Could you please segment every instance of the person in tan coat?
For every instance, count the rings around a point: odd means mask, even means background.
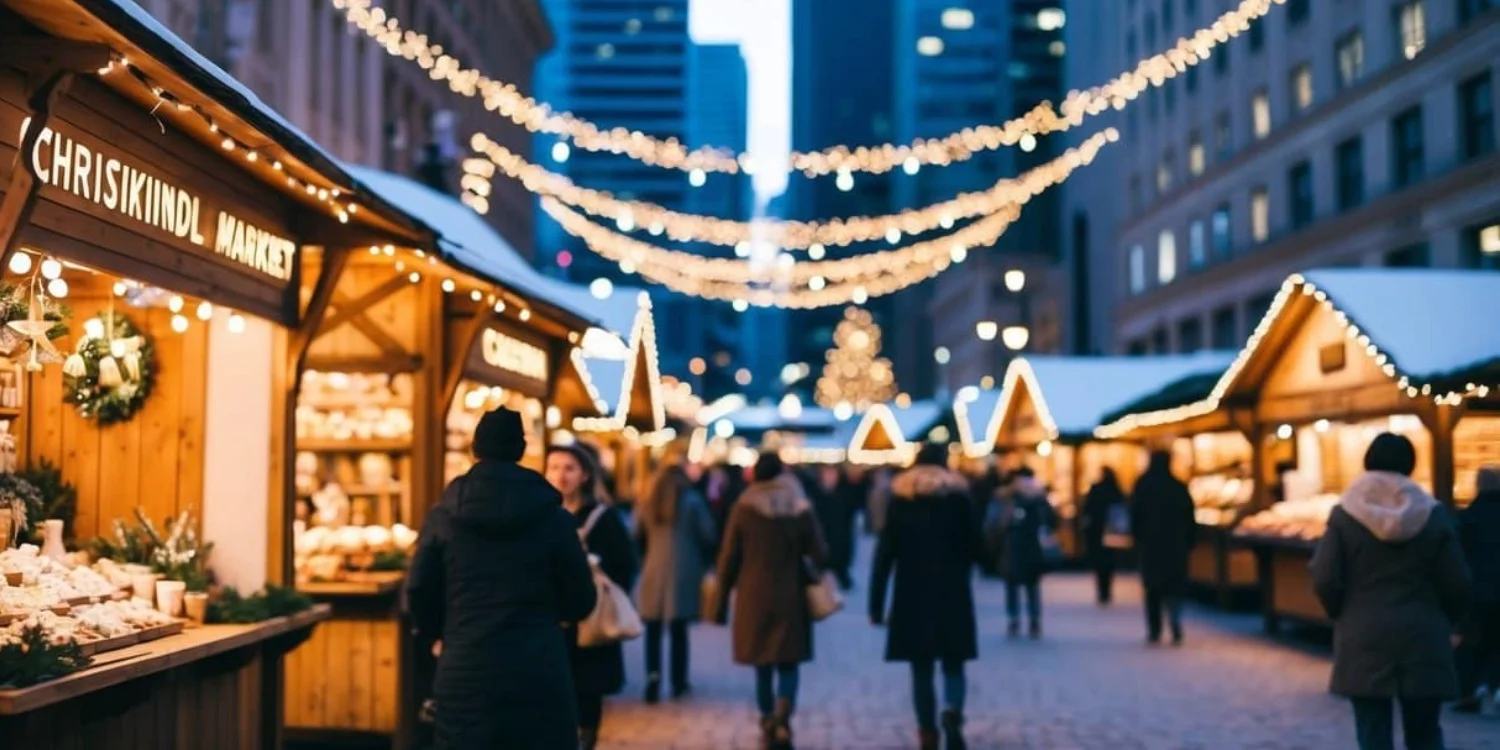
[[[800,664],[813,660],[813,632],[805,590],[814,572],[809,567],[821,568],[828,560],[828,551],[811,505],[797,480],[788,473],[776,453],[764,453],[753,468],[753,483],[742,495],[731,514],[718,563],[719,592],[716,612],[719,623],[727,622],[729,601],[732,591],[734,608],[732,635],[734,662],[756,668],[757,700],[768,747],[791,748],[790,718],[795,708]]]

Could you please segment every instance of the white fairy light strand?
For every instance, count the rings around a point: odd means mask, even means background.
[[[856,148],[838,144],[817,152],[794,152],[782,168],[811,177],[858,172],[883,173],[901,167],[928,165],[943,166],[970,159],[978,153],[1016,145],[1039,135],[1066,130],[1111,108],[1120,109],[1150,87],[1156,87],[1208,58],[1215,48],[1242,33],[1284,0],[1241,0],[1238,5],[1189,37],[1179,38],[1172,48],[1139,61],[1134,68],[1099,86],[1068,92],[1059,108],[1045,101],[1023,115],[1001,124],[969,127],[940,138]],[[534,133],[546,133],[566,137],[574,146],[589,151],[621,154],[644,163],[693,173],[695,186],[704,172],[751,173],[756,167],[748,155],[710,147],[691,150],[675,138],[664,139],[626,128],[606,129],[569,113],[559,113],[521,92],[512,84],[495,80],[462,63],[425,35],[402,27],[400,21],[370,0],[329,0],[349,21],[393,56],[400,56],[421,66],[435,81],[445,81],[454,93],[483,100],[485,106]]]

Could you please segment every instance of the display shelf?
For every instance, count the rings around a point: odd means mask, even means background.
[[[343,440],[331,438],[298,438],[297,443],[297,450],[318,453],[407,453],[413,451],[411,438],[399,439],[357,439]]]

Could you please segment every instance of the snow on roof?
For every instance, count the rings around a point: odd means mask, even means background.
[[[956,426],[962,446],[967,454],[976,458],[987,454],[992,450],[992,446],[984,444],[990,421],[994,416],[1001,392],[995,388],[981,389],[975,386],[960,390],[953,403]]]
[[[920,442],[925,440],[927,433],[942,420],[947,406],[933,400],[925,400],[914,401],[907,407],[892,407],[892,413],[904,439],[910,442]]]
[[[611,294],[604,300],[599,300],[584,286],[538,274],[538,282],[551,293],[552,298],[572,309],[583,309],[591,311],[602,327],[624,340],[629,338],[640,302],[640,295],[645,291],[637,287],[615,286]]]
[[[583,361],[589,378],[599,399],[606,408],[602,409],[606,416],[612,415],[621,400],[626,360],[619,360],[584,357]]]
[[[1003,391],[988,427],[985,449],[992,449],[1003,423],[1016,385],[1024,381],[1043,424],[1054,437],[1089,435],[1110,412],[1182,378],[1198,373],[1223,371],[1233,359],[1233,353],[1205,352],[1195,354],[1122,357],[1035,356],[1015,359],[1007,370]]]
[[[1435,380],[1499,358],[1500,352],[1500,273],[1422,269],[1370,269],[1330,269],[1309,271],[1302,276],[1313,287],[1326,293],[1334,308],[1345,313],[1391,361],[1401,373],[1418,382]]]

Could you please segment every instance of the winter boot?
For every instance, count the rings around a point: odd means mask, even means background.
[[[660,673],[653,673],[648,674],[646,687],[644,693],[644,702],[649,705],[657,704],[660,700],[661,680]]]
[[[921,750],[940,750],[941,736],[937,730],[929,729],[921,729],[919,732],[919,746]]]
[[[771,716],[762,716],[760,722],[762,737],[761,746],[763,750],[774,750],[775,746],[776,719]]]
[[[941,716],[946,739],[945,750],[968,750],[963,733],[963,715],[956,709],[946,709]]]
[[[774,750],[793,750],[792,730],[790,723],[793,710],[791,701],[786,698],[778,698],[776,704],[774,717],[773,744]]]

